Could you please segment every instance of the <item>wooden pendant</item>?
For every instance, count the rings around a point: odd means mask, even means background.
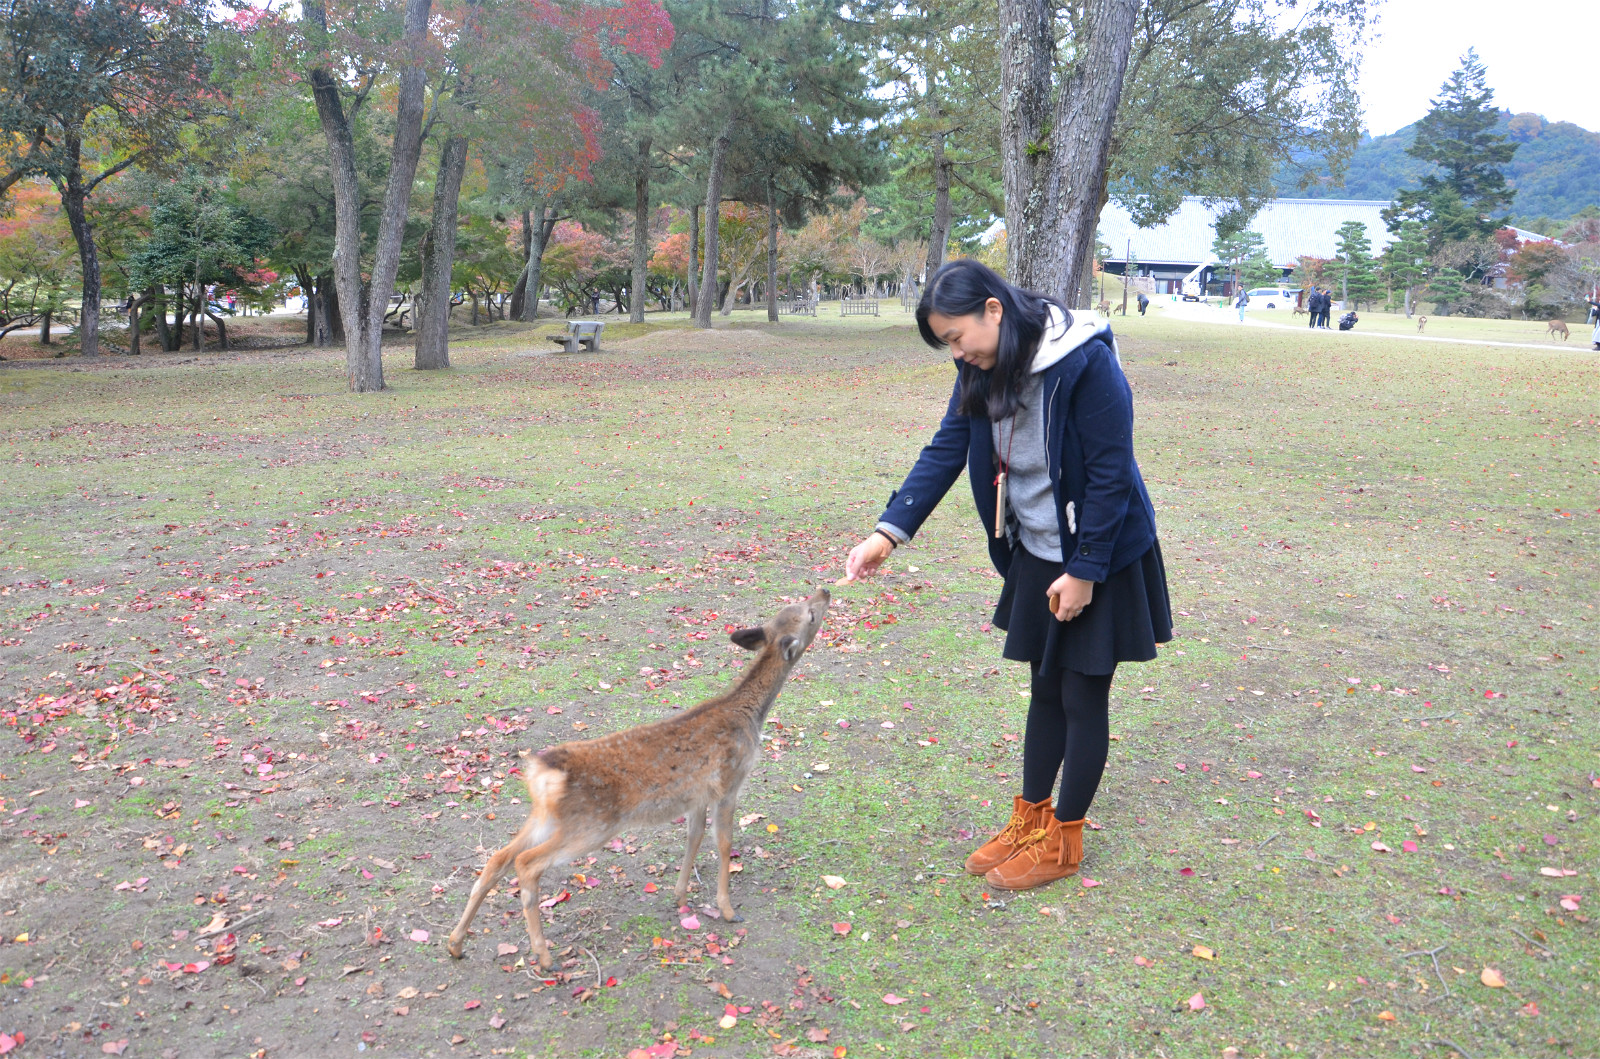
[[[996,478],[997,492],[997,502],[995,518],[994,537],[999,540],[1005,536],[1005,516],[1007,472],[1001,471]]]

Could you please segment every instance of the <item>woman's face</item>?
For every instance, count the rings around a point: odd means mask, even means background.
[[[997,299],[989,298],[981,312],[963,316],[948,316],[938,312],[930,312],[927,319],[932,332],[946,343],[955,359],[985,372],[996,365],[999,340],[999,325],[1003,315],[1003,307]]]

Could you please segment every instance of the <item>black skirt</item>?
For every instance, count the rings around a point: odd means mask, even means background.
[[[1149,661],[1157,656],[1156,645],[1172,639],[1171,610],[1159,543],[1154,543],[1140,559],[1109,575],[1106,581],[1095,584],[1092,600],[1077,617],[1067,622],[1058,621],[1049,609],[1047,589],[1065,570],[1063,562],[1043,560],[1020,546],[1015,550],[993,618],[993,624],[1007,633],[1002,657],[1016,661],[1039,662],[1044,670],[1064,668],[1088,675],[1110,675],[1119,662]]]

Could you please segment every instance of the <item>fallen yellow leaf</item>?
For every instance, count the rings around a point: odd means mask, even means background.
[[[1502,975],[1495,969],[1491,967],[1485,967],[1481,973],[1480,979],[1484,985],[1493,988],[1504,988],[1506,983]]]
[[[1381,1020],[1390,1021],[1396,1021],[1396,1016],[1391,1011],[1385,1010],[1379,1013],[1377,1017]]]
[[[831,889],[839,889],[846,885],[846,880],[841,877],[833,875],[822,875],[822,881]]]
[[[1215,954],[1213,950],[1205,946],[1197,945],[1192,948],[1192,954],[1199,958],[1207,960],[1215,960]]]

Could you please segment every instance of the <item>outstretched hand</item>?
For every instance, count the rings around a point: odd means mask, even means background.
[[[853,547],[847,557],[844,577],[839,579],[835,584],[847,584],[855,581],[861,577],[874,574],[891,553],[893,549],[888,540],[881,534],[875,532]]]

